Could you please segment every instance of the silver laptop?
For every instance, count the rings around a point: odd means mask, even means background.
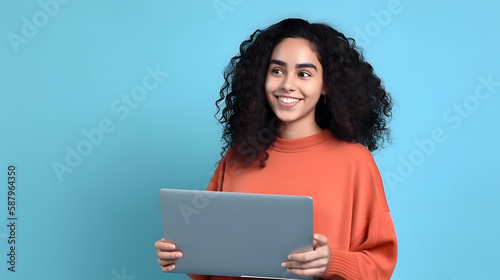
[[[311,197],[299,196],[207,191],[197,190],[161,189],[160,193],[164,238],[176,244],[177,249],[183,252],[183,257],[179,259],[173,272],[192,274],[244,277],[287,279],[310,279],[314,277],[306,277],[293,274],[280,266],[291,252],[311,250],[313,241],[313,202]]]

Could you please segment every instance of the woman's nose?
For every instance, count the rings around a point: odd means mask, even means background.
[[[283,80],[282,85],[283,90],[288,91],[294,91],[296,87],[295,84],[294,77],[290,75],[286,75]]]

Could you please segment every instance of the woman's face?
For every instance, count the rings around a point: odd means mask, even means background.
[[[323,70],[320,62],[317,56],[313,51],[308,40],[301,38],[286,38],[277,45],[272,52],[269,66],[266,77],[265,86],[266,97],[273,111],[282,124],[286,127],[291,127],[308,130],[317,126],[315,119],[315,108],[321,94],[325,92],[323,86]]]

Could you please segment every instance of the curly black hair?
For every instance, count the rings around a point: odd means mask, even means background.
[[[215,103],[217,109],[216,118],[221,109],[218,104],[225,101],[225,106],[218,121],[223,125],[222,139],[225,144],[222,149],[221,156],[228,150],[235,150],[233,159],[237,161],[238,165],[249,166],[258,160],[260,167],[264,167],[268,156],[267,150],[274,142],[278,134],[277,119],[266,98],[264,86],[270,58],[275,46],[286,38],[303,38],[312,43],[313,48],[323,68],[323,82],[327,88],[326,97],[322,95],[316,106],[315,114],[316,122],[321,129],[329,129],[338,139],[363,144],[371,151],[375,151],[386,141],[390,142],[390,130],[388,122],[392,116],[393,101],[389,93],[385,91],[380,78],[375,74],[373,68],[364,58],[352,38],[348,38],[327,24],[319,23],[310,23],[306,20],[293,18],[283,20],[263,30],[258,29],[246,40],[241,43],[238,55],[232,58],[224,71],[224,83],[220,90],[220,97]]]

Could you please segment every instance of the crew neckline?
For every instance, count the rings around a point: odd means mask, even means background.
[[[296,152],[310,149],[323,143],[330,140],[335,139],[335,138],[329,129],[325,129],[318,133],[304,137],[292,139],[286,139],[277,137],[272,147],[273,150],[284,152]]]

